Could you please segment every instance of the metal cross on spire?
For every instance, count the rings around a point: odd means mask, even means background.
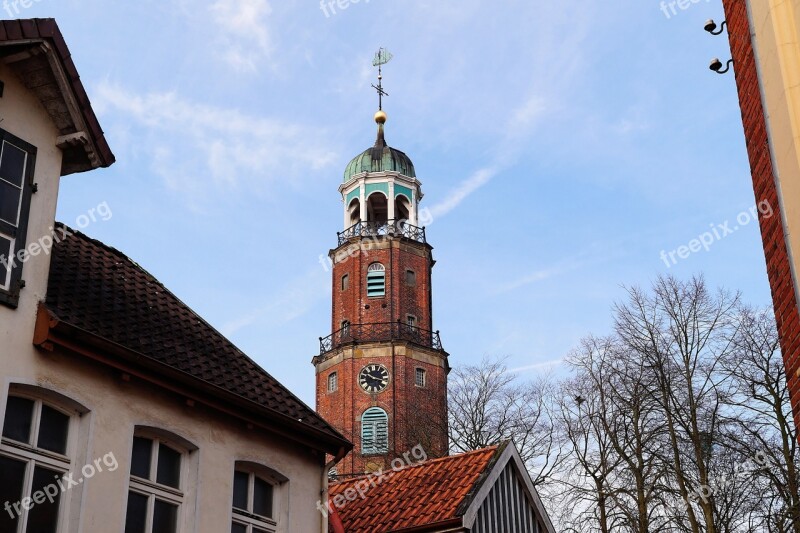
[[[387,50],[381,47],[373,59],[373,66],[378,66],[378,84],[377,86],[373,84],[372,87],[376,89],[379,97],[379,110],[382,110],[382,97],[390,95],[384,91],[382,87],[382,66],[388,63],[394,56]]]

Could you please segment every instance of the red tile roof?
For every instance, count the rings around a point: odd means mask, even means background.
[[[444,523],[459,519],[503,450],[495,446],[472,452],[429,461],[393,472],[388,472],[385,479],[368,475],[336,483],[330,486],[330,497],[331,507],[336,509],[347,533],[368,533],[401,531],[406,529]],[[360,488],[365,497],[353,496]],[[352,501],[346,501],[346,493],[351,496]]]
[[[45,306],[52,318],[50,328],[69,331],[75,339],[97,338],[131,352],[137,360],[151,363],[149,370],[160,368],[204,385],[203,390],[234,395],[262,416],[266,410],[291,431],[313,435],[320,450],[335,454],[342,448],[350,449],[352,445],[314,411],[295,396],[162,285],[159,281],[122,253],[61,224],[56,224],[57,235],[66,230],[73,234],[55,245],[52,252],[51,267]]]

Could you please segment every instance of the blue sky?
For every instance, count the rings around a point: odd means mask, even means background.
[[[767,306],[770,292],[756,223],[735,223],[754,203],[733,75],[717,76],[706,68],[711,57],[730,58],[726,38],[707,35],[701,27],[707,18],[723,19],[720,1],[700,1],[666,15],[656,0],[495,2],[364,0],[326,15],[315,0],[175,0],[124,2],[93,0],[38,0],[20,16],[57,18],[118,161],[111,169],[63,179],[58,218],[69,224],[103,201],[113,209],[113,219],[88,226],[85,232],[127,253],[311,405],[314,379],[310,358],[318,351],[318,338],[330,332],[330,278],[318,259],[332,247],[343,220],[338,189],[346,162],[375,141],[372,54],[383,45],[396,55],[385,70],[387,141],[413,158],[433,220],[427,232],[434,249],[434,320],[454,365],[475,362],[485,355],[509,356],[509,365],[532,375],[545,363],[561,359],[585,334],[608,332],[613,302],[624,297],[623,285],[646,284],[659,274],[705,274],[710,284],[741,290],[747,302]],[[738,229],[668,268],[660,256],[727,222]]]

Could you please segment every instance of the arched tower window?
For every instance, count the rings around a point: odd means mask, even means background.
[[[367,200],[368,216],[368,221],[377,223],[378,224],[385,224],[388,220],[388,201],[386,196],[379,192],[371,194]]]
[[[410,201],[403,195],[398,195],[395,201],[395,220],[399,222],[400,221],[410,221]]]
[[[367,275],[367,293],[368,297],[384,297],[385,295],[386,276],[385,267],[380,263],[373,263],[369,265]]]
[[[350,203],[348,207],[348,218],[351,226],[356,224],[361,221],[361,207],[359,198],[354,198]]]
[[[362,416],[362,429],[361,433],[362,445],[362,454],[383,454],[388,453],[389,448],[388,427],[388,415],[383,409],[376,407],[365,410]]]

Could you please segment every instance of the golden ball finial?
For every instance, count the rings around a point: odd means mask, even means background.
[[[385,112],[381,110],[374,115],[374,119],[376,123],[381,124],[385,124],[387,120],[387,116]]]

